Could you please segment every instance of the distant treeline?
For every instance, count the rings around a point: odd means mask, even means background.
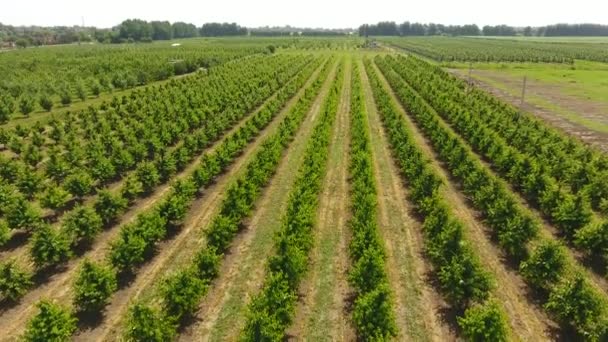
[[[460,36],[514,36],[518,35],[529,36],[608,36],[608,25],[592,24],[560,24],[538,27],[516,27],[505,25],[501,25],[491,26],[487,25],[480,28],[476,24],[466,25],[446,25],[431,23],[411,23],[407,21],[403,23],[399,24],[389,21],[386,21],[375,24],[364,24],[359,27],[359,36],[430,36],[437,35]]]
[[[0,47],[19,47],[62,44],[96,41],[105,43],[142,42],[180,38],[220,36],[235,36],[248,34],[247,28],[239,26],[235,23],[207,23],[199,27],[189,23],[179,22],[171,23],[167,21],[153,21],[149,22],[138,19],[127,19],[117,26],[109,29],[100,29],[93,27],[82,27],[78,26],[68,27],[40,27],[36,26],[24,27],[18,27],[0,24]]]
[[[337,36],[351,34],[353,29],[324,29],[298,28],[289,26],[277,27],[264,27],[248,29],[240,26],[235,23],[206,23],[199,27],[189,23],[179,22],[171,23],[167,21],[147,21],[139,19],[129,19],[112,28],[106,29],[76,26],[70,27],[40,27],[36,26],[26,27],[9,26],[0,24],[0,47],[19,47],[75,43],[96,41],[106,43],[146,42],[179,38],[233,36],[242,36],[250,34],[256,36]]]

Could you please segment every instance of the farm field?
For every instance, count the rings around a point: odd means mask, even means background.
[[[545,88],[557,99],[608,105],[602,94],[604,63],[585,61],[557,63],[475,63],[476,86],[467,85],[468,62],[440,63],[383,47],[364,48],[359,38],[231,38],[183,40],[194,59],[217,49],[226,55],[204,72],[186,72],[180,77],[160,78],[85,100],[82,107],[56,108],[25,120],[13,115],[0,130],[0,341],[61,341],[357,341],[604,341],[608,339],[608,158],[596,143],[548,119],[521,111],[507,94],[517,79],[528,74],[531,105]],[[134,44],[132,54],[148,60],[168,58],[163,45]],[[70,55],[104,47],[69,46],[52,48]],[[598,134],[608,133],[565,116],[559,116]],[[132,72],[155,70],[155,65],[128,65]],[[20,84],[28,78],[16,72],[11,84]],[[504,83],[504,95],[485,91]],[[595,119],[589,110],[589,120],[602,121],[600,108]],[[18,54],[40,54],[36,49],[25,49]],[[83,63],[82,77],[91,77]],[[43,76],[54,78],[60,68]]]
[[[604,63],[577,61],[571,66],[553,64],[523,63],[476,63],[472,66],[471,77],[478,85],[500,97],[516,106],[521,106],[521,99],[523,83],[523,78],[526,77],[526,88],[523,108],[558,127],[580,138],[601,148],[606,149],[608,133],[608,81],[608,65]],[[442,63],[443,66],[466,80],[469,75],[469,64],[461,63]]]

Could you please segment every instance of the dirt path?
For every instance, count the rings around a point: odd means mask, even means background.
[[[128,306],[130,302],[136,299],[154,294],[155,288],[161,278],[174,269],[174,265],[179,265],[187,263],[195,252],[199,250],[204,241],[200,234],[202,229],[208,226],[220,207],[226,190],[234,179],[244,173],[246,165],[253,157],[265,138],[276,131],[281,121],[286,115],[290,109],[303,94],[301,89],[287,104],[275,118],[243,152],[232,165],[228,171],[220,176],[205,192],[202,198],[197,199],[192,205],[182,229],[174,239],[166,241],[158,248],[162,253],[139,271],[138,276],[129,286],[119,291],[107,309],[106,314],[110,319],[94,329],[82,332],[76,339],[84,341],[97,340],[113,341],[119,338]],[[320,67],[310,78],[302,89],[312,82],[319,72]]]
[[[41,298],[51,298],[69,302],[71,283],[81,261],[81,257],[70,261],[65,268],[65,272],[54,274],[45,282],[28,293],[17,306],[10,308],[4,312],[0,321],[0,330],[12,337],[17,336],[24,329],[26,321],[35,312],[35,303]],[[143,199],[138,199],[136,203],[119,221],[113,228],[103,231],[97,239],[92,247],[84,256],[96,260],[102,260],[107,253],[110,241],[115,240],[120,231],[119,227],[133,221],[138,214],[152,207],[171,190],[170,182],[167,183],[156,189],[151,196]],[[183,178],[191,174],[199,164],[200,157],[196,157],[194,161],[173,179]],[[226,135],[203,153],[208,153],[214,151],[226,137],[245,124],[246,120],[244,120],[228,131]],[[268,134],[267,132],[273,130],[277,127],[281,117],[285,115],[286,111],[282,111],[268,127],[261,133],[260,138]],[[183,227],[178,235],[173,237],[173,240],[163,242],[159,248],[161,250],[168,245],[177,246],[173,242],[180,236],[188,235],[188,227]],[[249,146],[235,164],[244,163],[243,158],[249,154],[260,143],[261,139],[257,139]],[[139,274],[145,274],[154,268],[156,261],[147,264],[140,270]],[[288,106],[292,105],[303,92],[299,91],[297,95],[288,102]],[[124,289],[115,294],[114,298],[122,298],[122,293],[127,290]],[[220,183],[221,179],[227,179],[229,172],[222,176],[216,182]],[[208,189],[206,197],[214,197],[213,192]],[[318,69],[307,82],[311,82],[318,73]],[[108,309],[108,313],[115,307],[111,304]],[[113,315],[106,314],[114,319],[118,318]],[[135,288],[132,283],[128,288]],[[257,108],[253,113],[257,112],[261,108]],[[185,220],[188,224],[190,216]],[[113,303],[120,300],[114,299]]]
[[[386,136],[373,100],[373,96],[369,81],[361,63],[362,80],[370,128],[370,136],[374,159],[375,175],[378,185],[379,227],[387,252],[387,267],[390,285],[395,296],[395,304],[397,323],[399,330],[398,341],[446,341],[455,340],[454,332],[442,319],[440,312],[445,311],[449,308],[439,294],[433,289],[428,280],[431,269],[424,259],[423,241],[421,224],[411,215],[413,208],[409,205],[406,189],[400,177],[400,172],[391,155],[389,142]]]
[[[608,119],[605,106],[597,104],[560,93],[558,89],[539,82],[529,81],[527,85],[528,97],[536,97],[543,103],[547,103],[554,107],[562,108],[563,112],[535,104],[528,100],[521,107],[521,90],[513,91],[507,89],[521,89],[521,80],[504,77],[501,77],[495,73],[479,70],[474,70],[472,82],[478,87],[508,103],[518,108],[522,107],[524,111],[530,113],[546,122],[552,126],[566,133],[578,138],[584,142],[595,146],[608,153],[608,133],[593,129],[593,123],[596,122],[605,125]],[[456,69],[447,69],[454,75],[461,78],[466,78],[466,71]],[[485,78],[503,85],[506,89],[501,89],[484,80]]]
[[[414,138],[423,152],[431,159],[430,164],[442,179],[444,183],[444,196],[450,205],[454,214],[464,223],[466,238],[473,246],[486,270],[493,274],[497,283],[495,295],[504,307],[513,332],[522,340],[527,341],[542,339],[553,339],[557,325],[549,319],[538,305],[534,304],[534,300],[528,296],[528,288],[515,269],[509,267],[501,251],[489,238],[490,230],[481,223],[478,213],[468,207],[467,200],[453,183],[448,172],[444,168],[428,142],[408,115],[404,111],[398,100],[379,70],[376,68],[385,86],[399,110],[404,116],[409,125]]]
[[[256,205],[256,211],[246,224],[244,229],[234,241],[221,267],[220,275],[203,301],[195,319],[196,323],[181,335],[180,339],[186,341],[198,340],[209,341],[236,341],[244,326],[248,302],[258,292],[263,283],[267,258],[272,254],[275,234],[280,229],[282,217],[286,209],[290,190],[296,178],[309,139],[311,135],[324,99],[327,94],[335,73],[335,64],[333,70],[323,85],[320,94],[315,100],[305,120],[288,149],[269,185],[265,188],[261,198]]]
[[[293,340],[328,341],[340,341],[353,340],[357,337],[350,323],[349,313],[345,310],[350,292],[347,279],[348,263],[348,244],[350,231],[347,224],[349,215],[348,161],[349,145],[351,60],[345,66],[345,76],[340,101],[329,147],[329,153],[317,215],[317,225],[314,230],[314,245],[310,252],[309,271],[301,285],[298,294],[300,299],[297,305],[293,326],[288,329],[287,335]]]

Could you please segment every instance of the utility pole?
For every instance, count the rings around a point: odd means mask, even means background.
[[[468,95],[469,91],[470,93],[470,89],[472,86],[472,81],[471,77],[472,71],[472,62],[470,62],[469,65],[468,75],[467,84],[467,89],[466,94]]]
[[[521,111],[523,112],[523,107],[525,99],[526,86],[527,82],[527,77],[528,76],[524,75],[522,87],[521,99],[520,106]]]

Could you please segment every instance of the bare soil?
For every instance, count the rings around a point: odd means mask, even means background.
[[[597,147],[604,151],[608,151],[608,133],[593,129],[568,119],[553,110],[525,101],[521,106],[521,95],[514,95],[502,89],[497,88],[475,77],[477,75],[484,77],[503,84],[509,89],[521,89],[521,80],[488,70],[474,70],[472,74],[472,80],[476,86],[482,89],[514,106],[532,114],[564,132],[578,138],[584,142]],[[558,85],[553,85],[528,79],[526,89],[528,96],[536,96],[568,111],[575,113],[583,119],[608,125],[608,109],[606,105],[563,93]],[[447,69],[453,74],[464,79],[467,75],[467,71],[459,69]]]

